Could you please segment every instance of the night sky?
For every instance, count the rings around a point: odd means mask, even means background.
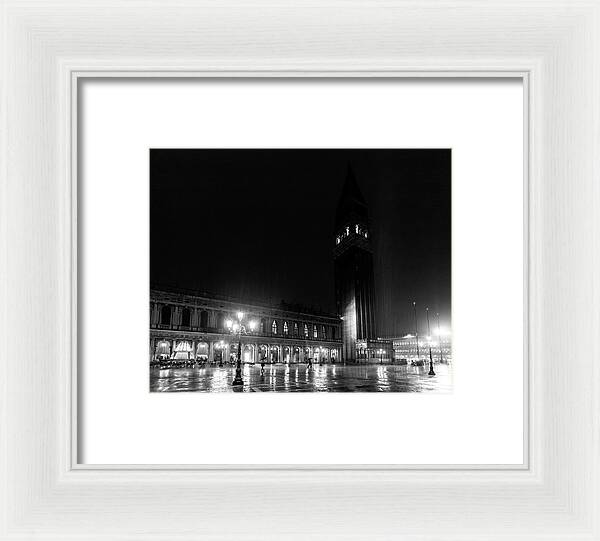
[[[416,301],[420,310],[420,332],[426,332],[424,307],[429,305],[432,316],[438,311],[443,325],[450,325],[451,270],[451,150],[237,150],[151,149],[150,154],[150,279],[152,286],[177,287],[231,296],[250,302],[259,301],[276,304],[283,300],[335,313],[333,259],[335,210],[350,164],[369,207],[373,248],[378,331],[381,336],[399,335],[413,330],[412,300]]]

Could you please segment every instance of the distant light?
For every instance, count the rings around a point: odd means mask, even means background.
[[[439,336],[448,336],[451,334],[449,330],[443,327],[438,330],[435,331],[435,335],[436,334]]]
[[[403,337],[405,339],[412,338],[415,336],[411,334],[408,334]]]
[[[240,311],[241,312],[237,312],[237,317],[240,322],[243,319],[244,315],[244,313]]]

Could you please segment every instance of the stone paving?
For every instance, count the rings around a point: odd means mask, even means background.
[[[435,364],[435,376],[428,376],[428,365],[421,367],[390,365],[314,365],[310,369],[306,364],[278,365],[266,365],[262,375],[260,365],[243,365],[244,392],[416,392],[429,391],[447,393],[452,391],[452,372],[451,365],[443,364]],[[214,392],[232,392],[238,390],[233,388],[232,383],[235,373],[235,367],[211,367],[207,368],[187,368],[165,369],[151,368],[150,373],[150,392],[183,392],[187,391]]]

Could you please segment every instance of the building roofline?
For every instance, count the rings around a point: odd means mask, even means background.
[[[322,318],[334,320],[338,323],[341,322],[339,316],[319,310],[283,302],[279,304],[266,303],[263,301],[252,299],[243,300],[239,298],[203,291],[194,290],[192,289],[152,284],[150,287],[150,292],[184,296],[200,299],[225,302],[238,305],[256,307],[256,308],[295,314],[312,318]],[[301,309],[294,309],[295,306]]]

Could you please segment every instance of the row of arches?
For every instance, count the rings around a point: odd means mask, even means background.
[[[234,342],[230,343],[222,341],[213,342],[185,340],[173,340],[164,339],[156,340],[153,346],[151,361],[197,361],[217,364],[230,363],[236,361],[238,344]],[[335,362],[339,357],[338,348],[318,346],[267,344],[258,344],[247,343],[242,345],[241,352],[242,363],[298,363],[305,362],[309,359],[315,362]]]
[[[151,325],[160,328],[189,329],[212,330],[226,332],[228,331],[226,323],[227,319],[233,319],[232,315],[224,312],[178,306],[167,304],[156,304],[152,307],[151,318]],[[335,340],[340,338],[340,330],[339,326],[318,322],[298,321],[293,319],[266,317],[253,318],[250,314],[248,320],[254,320],[258,323],[255,334],[266,336],[277,336],[316,340]]]

